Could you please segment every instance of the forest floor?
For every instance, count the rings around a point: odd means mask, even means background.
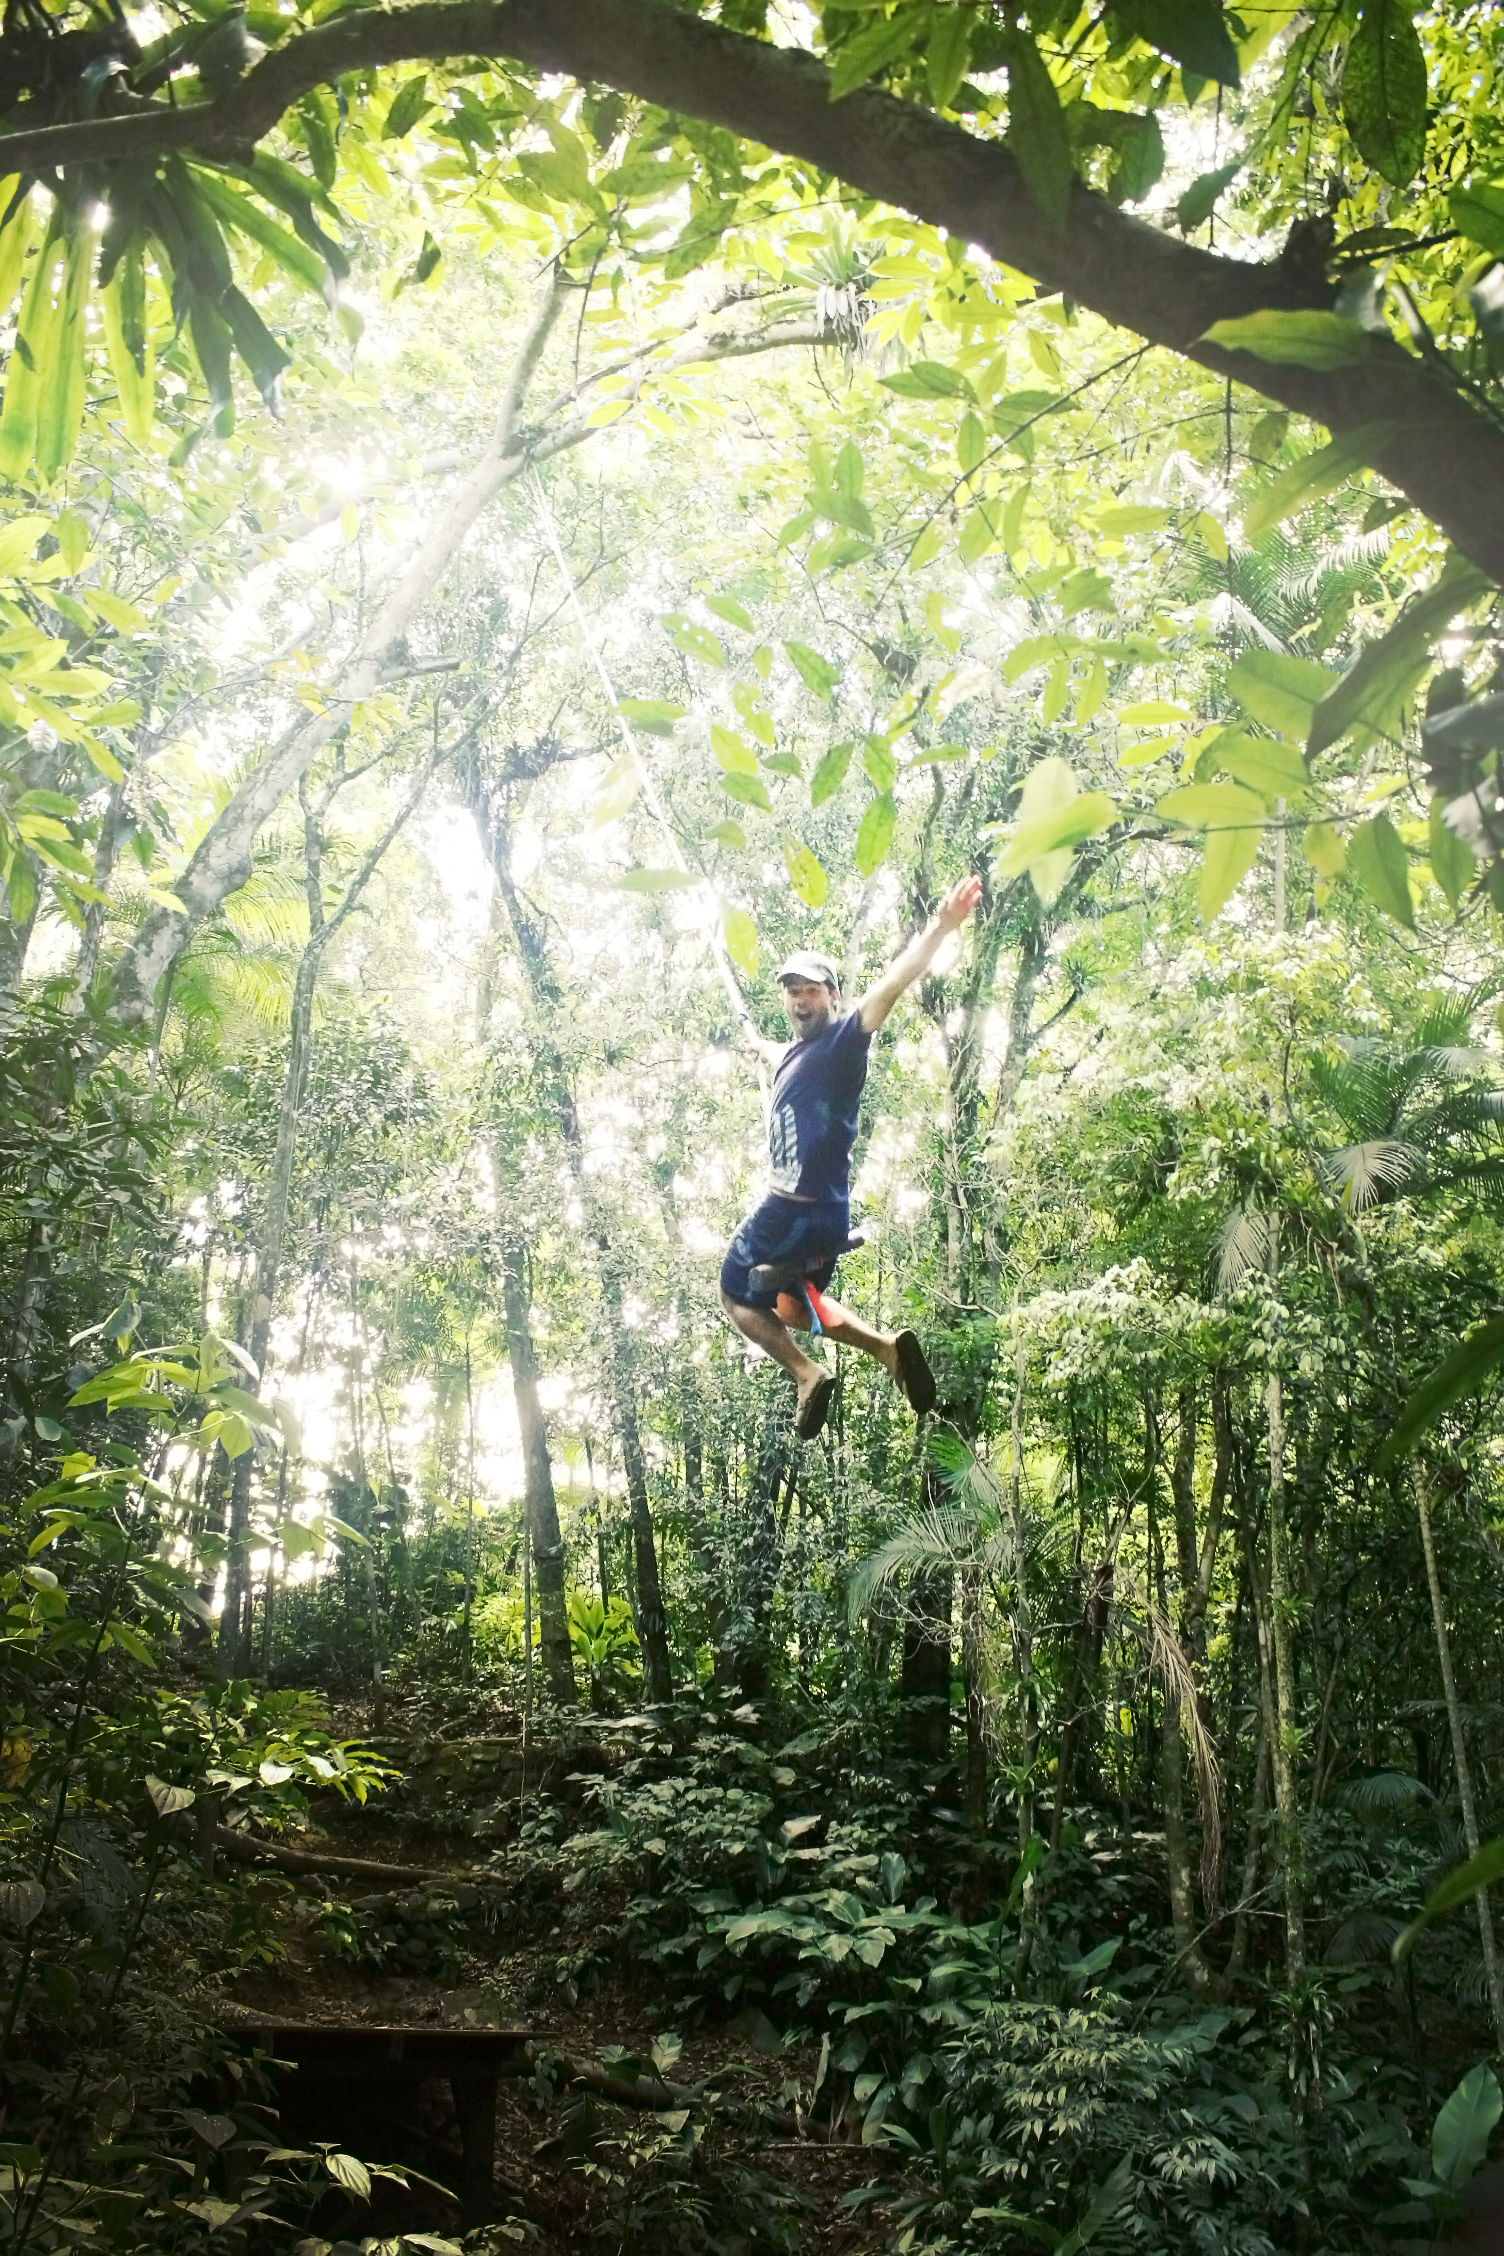
[[[685,2198],[704,2203],[705,2245],[735,2256],[750,2246],[798,2249],[802,2256],[866,2256],[891,2238],[864,2205],[853,2211],[841,2198],[881,2177],[894,2183],[896,2158],[860,2142],[860,2124],[831,2123],[825,2094],[810,2119],[797,2110],[816,2082],[817,2048],[790,2052],[760,2011],[694,2027],[651,1970],[624,1967],[614,1948],[617,1907],[581,1891],[564,1901],[511,1901],[484,1873],[491,1844],[471,1845],[458,1805],[496,1777],[517,1759],[519,1718],[500,1712],[467,1718],[464,1735],[409,1733],[390,1715],[378,1733],[367,1716],[342,1714],[338,1728],[406,1756],[407,1787],[362,1809],[328,1798],[288,1847],[432,1872],[426,1888],[404,1879],[380,1896],[376,1880],[300,1875],[282,1888],[274,1915],[277,1959],[237,1975],[223,1991],[223,2025],[296,2024],[394,2029],[493,2028],[527,2033],[533,2070],[500,2079],[495,2164],[500,2246],[515,2243],[549,2256],[590,2246],[680,2246]],[[368,2161],[404,2162],[448,2184],[458,2180],[458,2142],[443,2086],[423,2086],[400,2121],[333,2117],[325,2131]],[[355,2240],[413,2229],[458,2236],[459,2206],[415,2187],[410,2197],[378,2187],[374,2207],[321,2221],[320,2230]],[[650,2067],[655,2039],[678,2038],[660,2105],[623,2105],[600,2088]],[[343,1906],[354,1909],[365,1943],[359,1957],[338,1936]],[[425,1916],[451,1890],[473,1899],[459,1911]],[[547,1778],[550,1749],[537,1747],[530,1759]],[[562,1797],[578,1805],[578,1783]]]

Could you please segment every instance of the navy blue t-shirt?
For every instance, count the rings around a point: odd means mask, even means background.
[[[857,1131],[859,1100],[866,1076],[872,1036],[863,1030],[855,1012],[847,1012],[817,1037],[790,1043],[777,1070],[772,1093],[769,1143],[772,1189],[802,1199],[844,1198],[847,1194],[850,1156]]]

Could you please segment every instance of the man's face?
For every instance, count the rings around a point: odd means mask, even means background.
[[[823,983],[800,979],[790,979],[783,982],[784,1005],[794,1038],[801,1041],[817,1036],[833,1023],[837,1013],[838,999],[834,990]]]

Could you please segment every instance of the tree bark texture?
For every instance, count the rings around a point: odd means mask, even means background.
[[[1311,305],[1312,290],[1288,264],[1242,261],[1193,246],[1132,216],[1076,182],[1064,228],[1055,228],[1029,193],[1011,151],[870,86],[832,103],[828,66],[805,51],[752,39],[653,0],[423,0],[397,10],[355,9],[285,41],[211,105],[152,109],[11,134],[6,164],[17,173],[181,149],[240,159],[306,90],[351,73],[408,60],[494,56],[627,92],[801,159],[984,250],[1118,325],[1340,432],[1381,421],[1396,426],[1375,466],[1490,576],[1504,579],[1504,435],[1427,363],[1380,337],[1359,361],[1330,371],[1278,365],[1204,343],[1206,329],[1225,317]]]
[[[553,1482],[546,1422],[539,1398],[537,1361],[531,1333],[525,1260],[520,1242],[511,1237],[504,1246],[502,1276],[503,1305],[516,1408],[523,1449],[525,1507],[535,1573],[542,1664],[550,1695],[560,1705],[573,1705],[577,1698],[567,1620],[563,1543]]]

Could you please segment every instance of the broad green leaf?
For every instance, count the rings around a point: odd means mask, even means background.
[[[840,787],[849,767],[854,747],[850,740],[830,746],[817,765],[810,787],[812,806],[817,807],[833,796]]]
[[[1409,882],[1409,862],[1406,849],[1388,816],[1381,813],[1358,826],[1350,839],[1346,871],[1387,914],[1408,928],[1413,930],[1414,918]]]
[[[1143,504],[1128,504],[1108,507],[1098,512],[1095,521],[1097,531],[1112,539],[1128,534],[1161,529],[1169,522],[1169,512],[1161,507]]]
[[[195,1792],[189,1788],[170,1784],[148,1772],[144,1780],[148,1797],[157,1815],[162,1818],[170,1817],[192,1806],[196,1798]]]
[[[1240,78],[1238,55],[1227,25],[1221,0],[1113,0],[1106,13],[1114,30],[1129,32],[1182,65],[1183,69],[1196,77],[1228,86],[1238,86]]]
[[[1429,812],[1429,860],[1432,873],[1455,914],[1461,898],[1473,881],[1477,866],[1476,858],[1471,848],[1443,819],[1444,799],[1438,796],[1432,800]]]
[[[636,754],[628,752],[617,759],[608,773],[605,784],[592,809],[592,821],[597,826],[602,826],[621,817],[634,802],[642,787],[644,772]]]
[[[86,377],[85,309],[90,292],[95,236],[92,228],[80,218],[67,229],[61,302],[50,329],[42,366],[36,430],[36,466],[48,481],[71,459],[84,409]]]
[[[921,749],[915,753],[911,765],[916,767],[966,759],[968,755],[967,747],[956,743],[942,742]]]
[[[1370,465],[1386,450],[1401,427],[1393,421],[1371,422],[1353,429],[1278,472],[1273,481],[1260,492],[1245,514],[1245,531],[1250,541],[1309,501],[1345,483],[1357,470]]]
[[[1311,660],[1259,648],[1245,652],[1230,670],[1227,687],[1252,718],[1280,734],[1306,740],[1316,707],[1341,678],[1331,669]]]
[[[348,264],[330,238],[317,228],[310,227],[313,243],[287,231],[225,175],[197,167],[191,173],[196,192],[220,219],[264,248],[282,269],[315,294],[332,297],[332,287],[348,269]]]
[[[751,978],[756,976],[758,965],[758,938],[755,920],[747,910],[732,907],[723,910],[722,927],[728,952],[735,964]]]
[[[1056,231],[1064,232],[1075,169],[1069,129],[1054,81],[1033,39],[1017,28],[1006,38],[1005,57],[1008,75],[1008,142],[1033,200]]]
[[[1430,2152],[1434,2175],[1454,2191],[1461,2188],[1477,2173],[1486,2158],[1489,2136],[1504,2110],[1504,2094],[1487,2063],[1475,2066],[1444,2102],[1433,2127]]]
[[[705,599],[707,608],[728,623],[748,632],[755,631],[755,623],[745,607],[732,598],[724,596],[710,596]]]
[[[1181,196],[1176,205],[1176,221],[1184,233],[1193,232],[1209,220],[1220,196],[1242,170],[1244,159],[1237,158],[1222,166],[1199,176]]]
[[[1000,876],[1014,876],[1026,871],[1043,905],[1048,906],[1056,899],[1069,873],[1073,855],[1071,850],[1108,827],[1117,818],[1117,806],[1104,791],[1081,793],[1070,765],[1056,754],[1036,764],[1025,781],[1017,824],[1006,829],[996,866]]]
[[[1401,709],[1430,667],[1432,647],[1460,611],[1489,591],[1494,582],[1476,567],[1454,553],[1450,555],[1435,586],[1410,599],[1386,633],[1364,647],[1350,669],[1327,692],[1315,709],[1310,726],[1309,750],[1313,758],[1357,724],[1380,731],[1391,728]]]
[[[1198,906],[1205,922],[1210,923],[1233,894],[1257,856],[1261,838],[1261,831],[1252,827],[1210,829],[1206,835],[1197,890]]]
[[[913,363],[907,368],[879,378],[879,382],[887,389],[903,397],[933,399],[958,397],[973,400],[975,396],[970,382],[957,371],[942,364],[921,360]]]
[[[35,455],[43,366],[48,357],[52,332],[61,316],[62,292],[55,306],[51,284],[56,264],[64,248],[63,206],[55,201],[42,246],[33,264],[5,374],[4,399],[0,411],[0,475],[19,481],[30,466]]]
[[[897,771],[897,762],[889,744],[883,737],[869,735],[864,741],[862,758],[865,771],[875,790],[881,794],[891,790]]]
[[[1370,355],[1373,339],[1360,325],[1323,309],[1305,310],[1265,310],[1245,316],[1220,320],[1205,331],[1203,341],[1230,351],[1243,351],[1273,364],[1298,365],[1325,371],[1353,365]]]
[[[1194,783],[1171,790],[1156,802],[1155,813],[1188,828],[1239,828],[1251,825],[1256,831],[1262,828],[1267,814],[1262,799],[1239,784]]]
[[[920,11],[912,7],[901,8],[890,18],[880,16],[845,44],[832,60],[828,99],[835,103],[868,81],[872,76],[890,62],[910,52],[915,40]]]
[[[970,7],[949,6],[933,10],[926,48],[926,69],[931,103],[938,111],[948,108],[961,84],[968,64],[975,17]]]
[[[896,805],[890,792],[876,795],[869,803],[860,824],[855,845],[855,860],[858,871],[864,878],[870,876],[884,861],[891,847],[896,823]]]
[[[1409,0],[1363,0],[1360,20],[1348,46],[1341,79],[1341,99],[1344,119],[1353,141],[1366,162],[1395,188],[1404,189],[1419,170],[1425,155],[1428,91],[1426,58],[1413,22]]]
[[[1162,176],[1165,159],[1164,143],[1158,120],[1151,111],[1131,118],[1119,146],[1118,159],[1111,178],[1109,193],[1113,203],[1135,203],[1147,197]]]
[[[13,574],[18,566],[30,558],[38,542],[52,527],[52,518],[39,513],[27,513],[0,524],[0,575],[7,576]]]
[[[969,474],[981,464],[985,450],[985,436],[982,422],[974,410],[969,410],[962,418],[957,431],[957,460],[962,471]]]
[[[1451,1871],[1431,1892],[1419,1917],[1396,1939],[1391,1953],[1396,1964],[1404,1964],[1423,1932],[1437,1919],[1504,1875],[1504,1835],[1483,1844],[1475,1855]],[[1498,1333],[1490,1369],[1504,1358],[1504,1319],[1496,1319],[1488,1329]],[[1391,1436],[1375,1465],[1377,1469],[1390,1460]],[[1407,1405],[1405,1417],[1409,1417],[1411,1405]],[[1399,1454],[1408,1454],[1408,1444]]]
[[[383,139],[399,140],[405,137],[428,111],[435,106],[427,91],[427,72],[423,71],[403,82],[392,100],[383,128]]]
[[[8,312],[21,281],[26,256],[34,237],[34,220],[32,200],[29,194],[20,196],[8,222],[0,233],[0,314]],[[0,215],[10,207],[21,184],[16,175],[0,179]]]
[[[108,354],[126,434],[139,446],[149,441],[155,417],[155,355],[146,315],[146,289],[142,247],[138,240],[127,246],[99,298]]]
[[[770,810],[771,802],[766,786],[758,774],[724,773],[721,779],[722,788],[734,801],[766,811]]]
[[[1492,182],[1452,188],[1448,197],[1448,210],[1452,222],[1462,234],[1498,258],[1504,258],[1504,182]]]
[[[785,652],[807,686],[813,694],[822,699],[830,698],[840,677],[840,668],[803,643],[794,641],[784,643]]]
[[[683,705],[669,701],[623,698],[616,709],[634,729],[658,737],[670,737],[678,720],[685,718],[689,709]]]
[[[638,894],[655,894],[692,888],[701,882],[694,873],[674,867],[638,867],[627,872],[619,881],[619,889]]]
[[[1472,1330],[1414,1390],[1374,1456],[1374,1471],[1384,1471],[1410,1454],[1419,1438],[1454,1404],[1475,1393],[1504,1362],[1504,1317],[1494,1317]]]
[[[1163,700],[1152,699],[1138,702],[1120,709],[1117,716],[1119,722],[1132,725],[1189,724],[1193,717],[1186,708],[1171,704]]]
[[[670,630],[675,647],[688,656],[702,663],[721,668],[725,668],[727,661],[723,647],[717,638],[697,623],[680,614],[667,614],[663,622]]]
[[[963,565],[969,566],[980,560],[996,543],[998,535],[998,522],[995,510],[984,503],[979,502],[970,509],[963,523],[957,546],[958,555]]]
[[[818,859],[801,841],[786,840],[783,851],[792,889],[801,902],[813,909],[818,909],[825,901],[828,889],[827,875]]]
[[[1238,782],[1270,798],[1296,798],[1309,789],[1311,781],[1304,758],[1297,748],[1282,740],[1235,733],[1218,740],[1215,755],[1217,768]]]
[[[1346,868],[1347,846],[1343,836],[1328,823],[1314,823],[1307,826],[1303,840],[1304,856],[1320,877],[1330,882],[1340,876]]]
[[[741,736],[719,724],[712,724],[711,733],[712,749],[724,773],[755,777],[759,772],[759,763],[756,755]]]

